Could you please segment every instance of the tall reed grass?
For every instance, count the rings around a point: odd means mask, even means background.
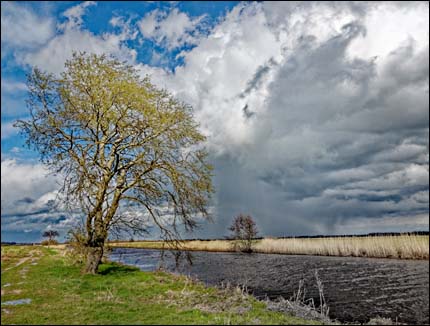
[[[268,239],[263,239],[255,245],[254,250],[258,252],[269,253],[292,254],[325,255],[323,256],[346,256],[365,257],[388,258],[419,259],[429,259],[429,236],[407,235],[400,235],[398,236],[380,236],[358,237],[309,238]]]
[[[399,235],[397,236],[340,237],[318,238],[287,238],[283,239],[267,238],[256,240],[253,246],[253,251],[261,253],[306,255],[343,256],[382,258],[419,259],[429,259],[429,236],[425,235]],[[179,249],[194,251],[211,251],[226,252],[233,251],[233,244],[231,240],[213,240],[209,241],[191,240],[189,241],[184,241]],[[162,241],[138,241],[134,242],[120,242],[110,243],[110,246],[161,249],[169,249],[169,244]]]

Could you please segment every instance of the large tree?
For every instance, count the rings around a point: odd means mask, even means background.
[[[115,226],[126,226],[136,231],[145,229],[146,225],[140,217],[145,216],[151,220],[152,225],[157,225],[167,237],[176,239],[179,232],[176,226],[183,225],[185,230],[191,230],[196,226],[198,217],[208,218],[207,206],[212,192],[211,167],[207,162],[207,153],[201,145],[205,138],[198,130],[198,124],[194,121],[191,107],[177,100],[165,90],[157,89],[147,78],[141,78],[133,67],[107,56],[81,53],[74,54],[72,59],[66,62],[64,72],[58,76],[34,69],[28,78],[30,119],[25,121],[20,120],[16,124],[27,138],[27,143],[39,152],[42,160],[55,172],[64,176],[64,184],[61,190],[68,202],[78,202],[86,217],[85,226],[87,254],[86,273],[96,273],[102,257],[105,242]],[[124,209],[126,205],[130,206],[131,213]],[[141,211],[136,211],[137,206],[141,207]]]

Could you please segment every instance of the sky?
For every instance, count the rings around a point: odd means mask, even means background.
[[[250,214],[255,220],[262,236],[283,236],[329,234],[362,234],[370,232],[403,232],[429,229],[429,2],[129,2],[125,1],[107,2],[27,2],[1,1],[1,241],[33,242],[41,240],[41,233],[48,229],[60,230],[62,237],[80,216],[55,209],[52,203],[59,188],[59,179],[49,174],[39,161],[37,153],[24,146],[25,141],[13,126],[14,120],[29,118],[26,102],[26,75],[34,66],[58,75],[73,51],[112,55],[134,66],[142,77],[148,75],[157,86],[166,88],[179,99],[191,105],[201,130],[207,137],[206,145],[214,171],[215,194],[211,204],[214,220],[187,237],[215,238],[225,236],[232,218],[240,213]]]

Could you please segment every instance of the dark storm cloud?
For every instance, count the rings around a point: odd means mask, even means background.
[[[255,115],[255,112],[252,112],[249,108],[248,104],[247,104],[242,108],[244,116],[248,119]]]
[[[253,145],[247,145],[216,161],[217,203],[220,230],[236,215],[242,211],[254,215],[261,230],[270,235],[335,233],[340,232],[339,226],[361,220],[359,232],[373,231],[371,222],[367,228],[365,221],[377,219],[390,230],[390,220],[399,231],[413,223],[422,223],[429,210],[428,154],[429,150],[429,98],[428,94],[429,68],[428,45],[420,48],[416,42],[410,41],[395,48],[385,58],[371,57],[367,59],[352,57],[348,52],[351,42],[366,35],[366,28],[357,20],[343,26],[339,33],[322,42],[312,35],[304,35],[298,39],[297,46],[276,69],[276,74],[270,84],[266,110],[258,115],[253,126],[258,136],[253,139]],[[243,97],[261,88],[260,78],[269,72],[269,68],[264,66],[257,69]]]
[[[31,216],[35,215],[39,216],[38,215],[51,212],[50,211],[49,208],[40,208],[42,209],[38,209],[29,211],[28,210],[24,212],[14,212],[10,214],[2,214],[2,218],[6,220],[6,219],[11,218],[15,218],[28,217],[28,221],[30,222],[35,221],[31,219]]]
[[[258,68],[257,69],[251,80],[248,80],[246,89],[239,95],[240,98],[244,98],[248,95],[254,90],[261,86],[261,84],[263,80],[267,75],[272,67],[276,65],[276,63],[272,57],[267,64],[263,65]]]
[[[29,197],[24,197],[24,198],[17,200],[13,203],[16,205],[25,204],[29,204],[34,203],[35,200]]]

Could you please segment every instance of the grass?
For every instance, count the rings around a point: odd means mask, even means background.
[[[235,288],[222,289],[212,288],[184,277],[162,272],[143,272],[133,267],[110,263],[101,264],[98,275],[81,275],[80,270],[81,266],[72,266],[63,250],[36,246],[1,246],[1,303],[12,300],[23,299],[31,299],[31,303],[13,306],[2,304],[1,324],[311,324],[316,322],[293,317],[279,312],[268,311],[265,304]]]
[[[310,238],[298,238],[276,239],[267,238],[260,240],[256,240],[253,246],[254,252],[267,253],[288,254],[311,255],[336,256],[349,256],[358,257],[381,258],[420,259],[429,259],[429,235],[399,235],[397,236],[379,236],[357,237]],[[232,251],[232,240],[213,240],[209,241],[192,240],[188,241],[183,241],[182,250],[211,251],[218,251],[225,252]],[[161,249],[168,246],[162,241],[138,241],[134,242],[113,242],[109,244],[111,246],[142,248]]]

